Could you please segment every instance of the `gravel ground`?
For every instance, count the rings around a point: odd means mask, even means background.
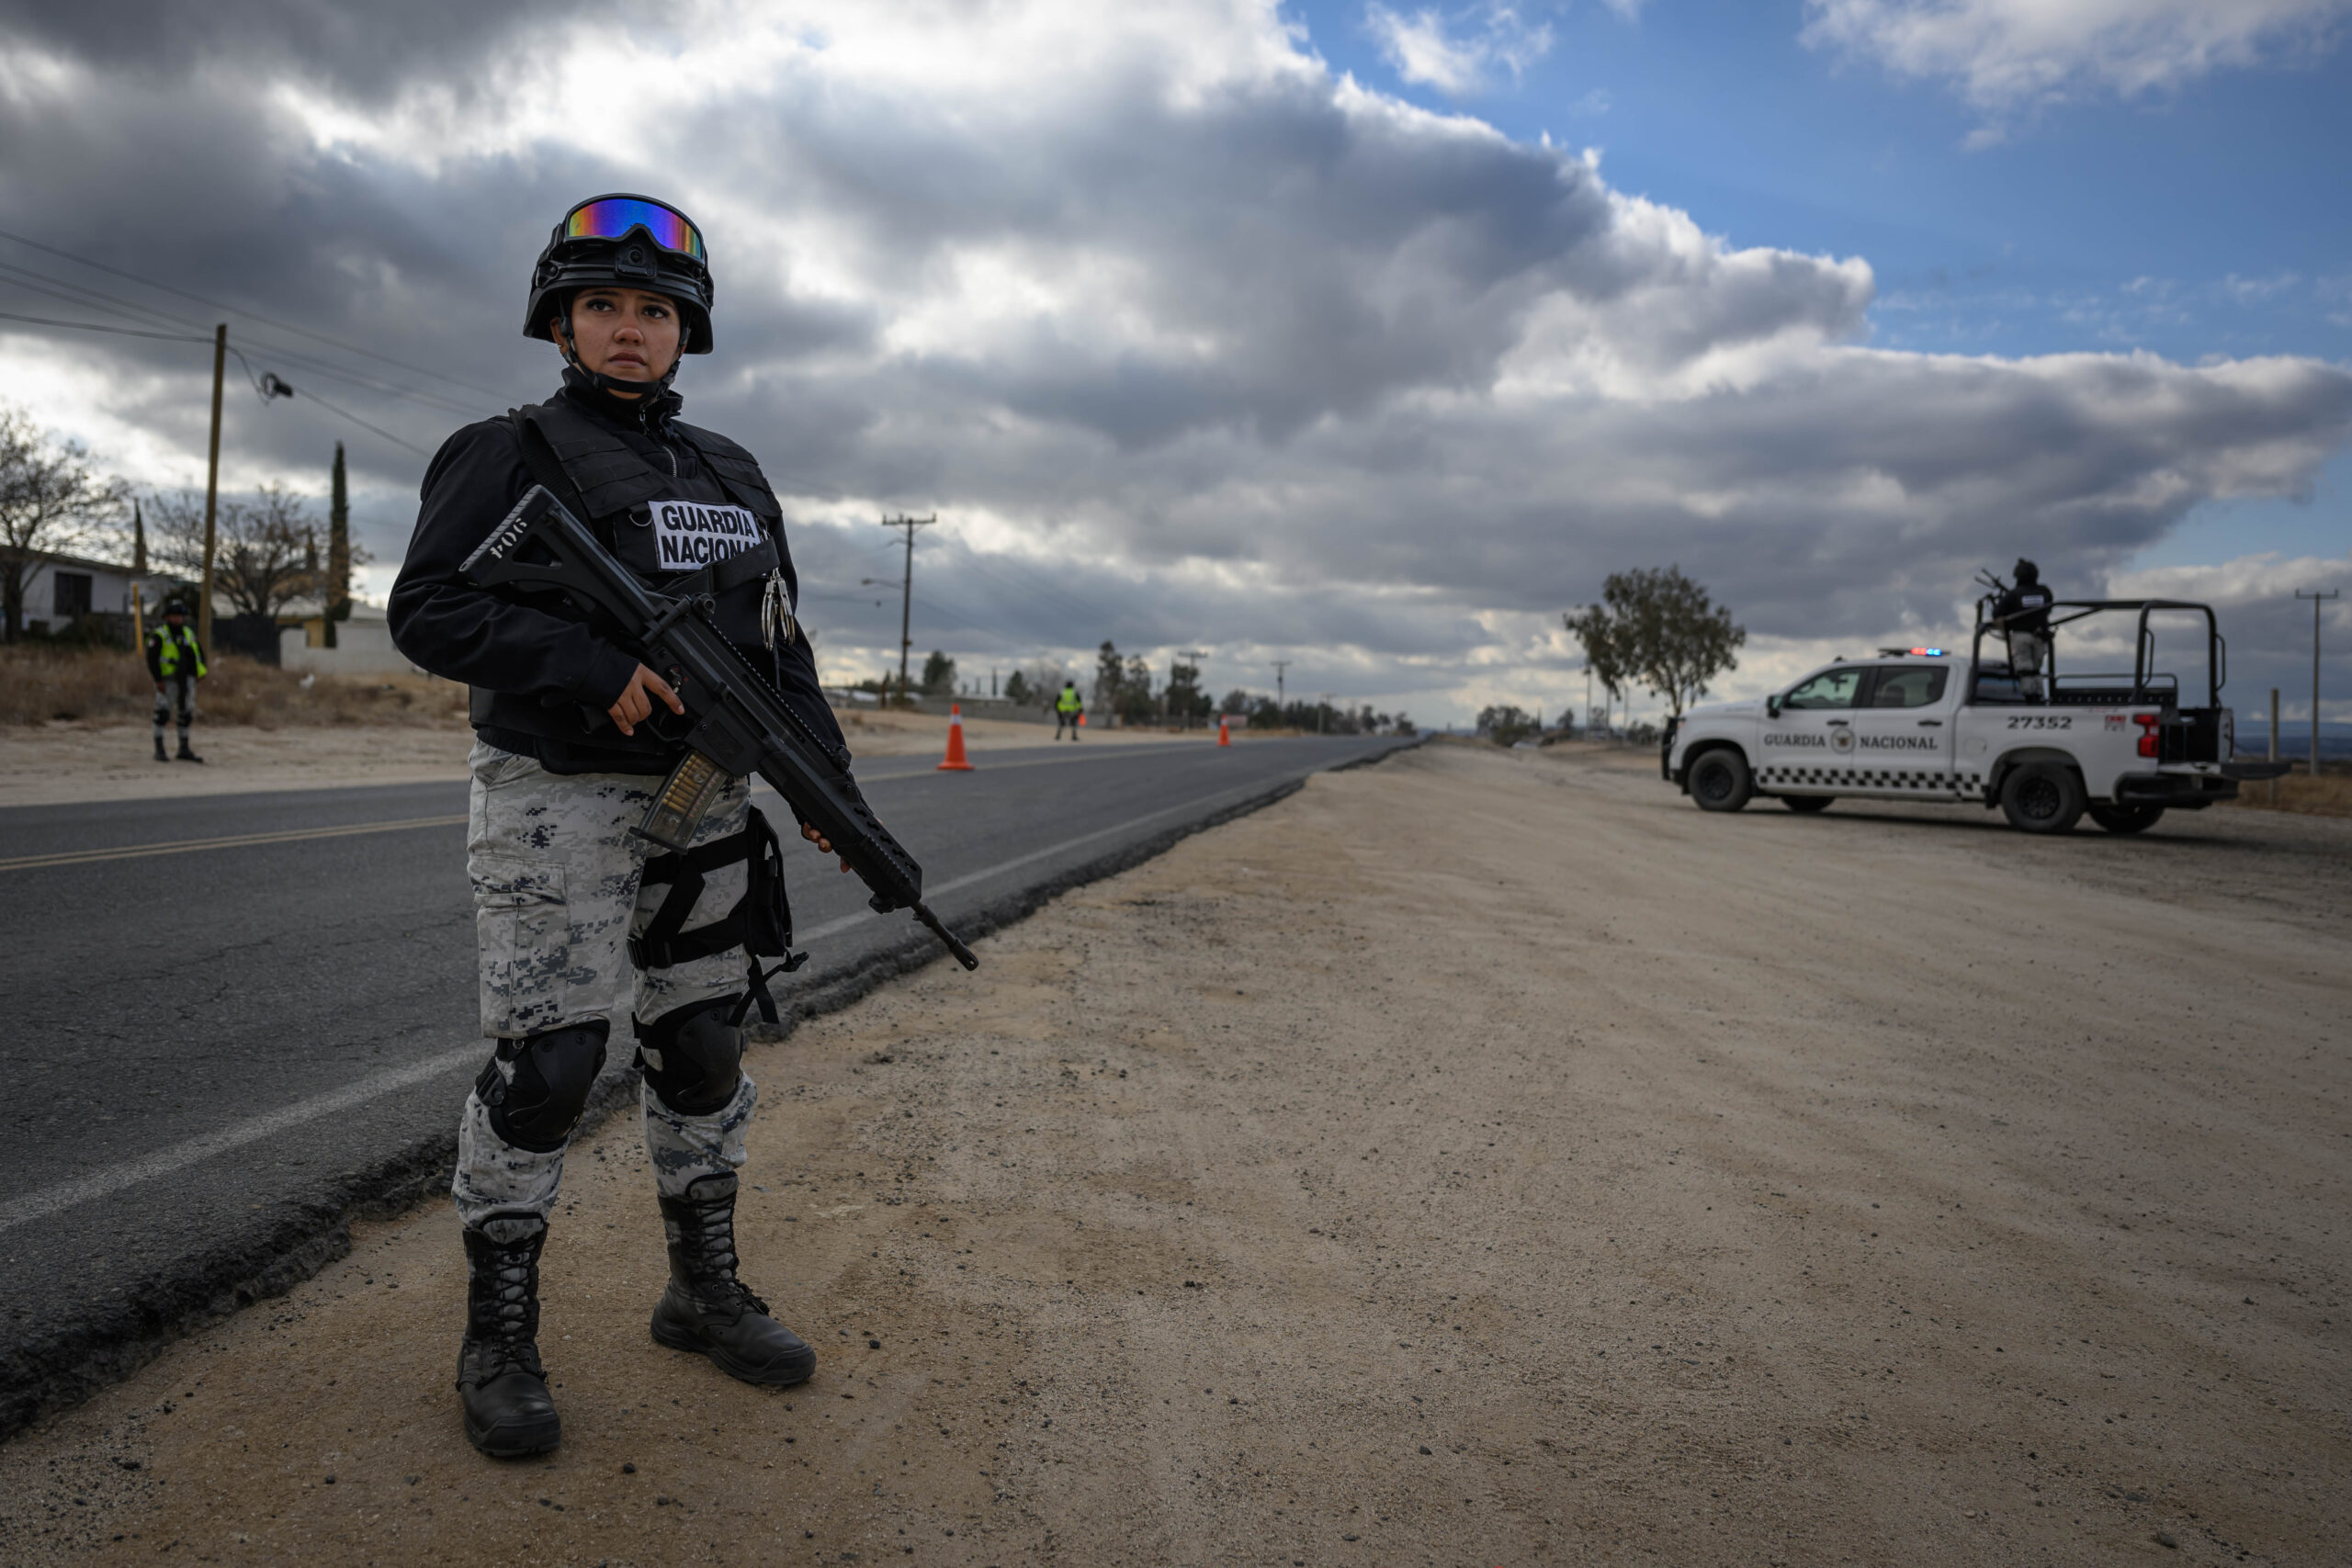
[[[2027,840],[1956,808],[1698,814],[1638,754],[1526,755],[1441,745],[1340,775],[1059,902],[984,943],[978,975],[936,965],[752,1055],[763,1095],[741,1218],[748,1277],[820,1348],[819,1377],[799,1391],[755,1392],[645,1337],[664,1265],[641,1150],[622,1121],[577,1149],[548,1260],[543,1337],[568,1431],[551,1461],[493,1465],[464,1446],[450,1387],[463,1265],[445,1207],[360,1231],[345,1264],[183,1345],[123,1385],[0,1450],[0,1560],[284,1562],[1445,1563],[2339,1562],[2347,1557],[2346,1178],[2352,1149],[2345,1014],[2352,824],[2237,812],[2168,821],[2143,840]]]

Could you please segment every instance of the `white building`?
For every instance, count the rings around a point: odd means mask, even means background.
[[[125,565],[61,553],[38,552],[23,605],[25,630],[39,628],[52,634],[62,633],[78,618],[91,614],[129,618],[132,614],[131,594],[134,582],[144,585],[144,600],[150,610],[176,580],[162,573],[136,575]]]

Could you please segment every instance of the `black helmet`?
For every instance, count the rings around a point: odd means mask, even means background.
[[[577,203],[554,228],[535,265],[525,330],[527,336],[554,342],[548,320],[568,313],[570,298],[580,289],[594,287],[635,288],[662,294],[675,302],[683,321],[682,351],[686,354],[707,354],[714,347],[710,311],[714,293],[699,227],[669,204],[640,196],[615,193]]]
[[[178,598],[171,598],[164,604],[159,613],[163,616],[168,617],[175,615],[185,616],[189,613],[186,604]]]
[[[2040,579],[2038,566],[2031,560],[2020,558],[2015,563],[2013,574],[2020,585],[2036,584]]]

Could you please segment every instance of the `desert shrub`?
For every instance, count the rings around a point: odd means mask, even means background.
[[[401,675],[366,678],[300,675],[233,654],[223,654],[210,660],[211,672],[198,687],[199,723],[251,725],[265,728],[312,726],[401,725],[425,728],[461,727],[466,721],[466,688],[427,676]],[[152,710],[153,687],[141,655],[126,651],[21,644],[0,648],[0,724],[23,725],[51,721],[124,722],[144,719]]]
[[[2275,781],[2276,799],[2274,807],[2272,783],[2261,782],[2242,784],[2237,807],[2305,814],[2352,817],[2352,764],[2337,761],[2332,764],[2335,771],[2324,771],[2315,778],[2304,772]]]

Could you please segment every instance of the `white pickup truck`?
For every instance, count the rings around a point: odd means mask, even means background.
[[[2281,776],[2287,764],[2233,758],[2233,714],[2220,704],[2227,655],[2209,606],[2176,601],[2061,601],[2049,607],[2049,669],[2012,671],[2005,633],[1981,611],[1969,652],[1926,648],[1884,650],[1871,660],[1841,660],[1761,700],[1701,705],[1667,726],[1661,770],[1704,810],[1738,811],[1758,795],[1778,798],[1792,811],[1818,812],[1838,797],[1978,802],[2001,807],[2011,824],[2029,832],[2066,833],[2086,812],[2109,832],[2135,833],[2154,825],[2167,808],[2197,809],[2236,796],[2241,781]],[[2205,705],[2184,706],[2178,677],[2155,671],[2157,626],[2175,637],[2178,614],[2200,616]],[[2094,627],[2119,632],[2116,614],[2137,618],[2131,673],[2072,673],[2055,657],[2062,643],[2094,644]]]

